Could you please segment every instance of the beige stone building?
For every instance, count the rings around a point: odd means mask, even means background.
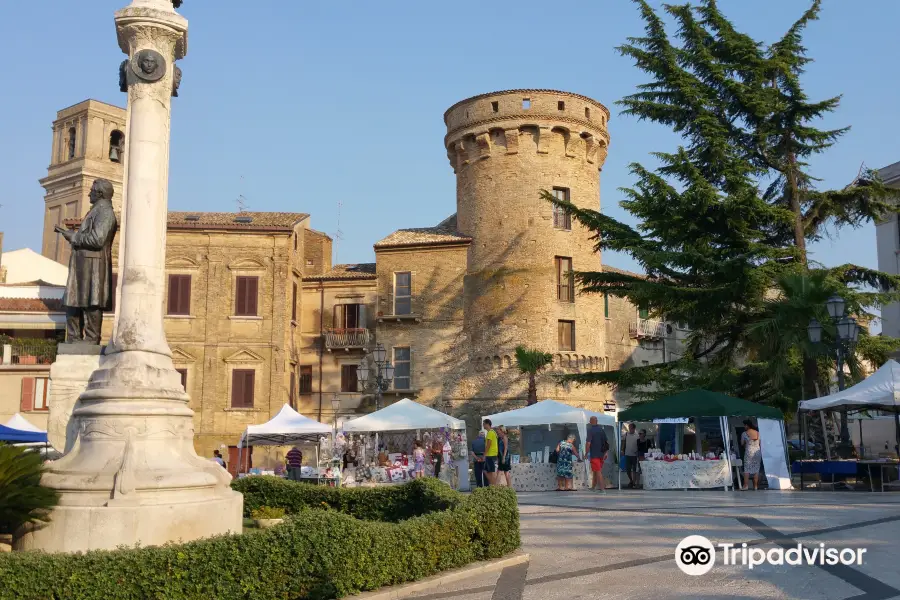
[[[374,244],[376,263],[332,265],[332,239],[312,229],[305,213],[169,213],[167,246],[167,294],[164,306],[166,334],[195,412],[195,445],[202,456],[222,447],[230,449],[233,467],[238,438],[247,425],[267,421],[286,403],[324,423],[338,418],[331,403],[337,397],[342,417],[372,410],[372,397],[359,392],[355,368],[376,343],[383,343],[396,370],[386,403],[405,396],[466,418],[472,427],[481,415],[525,403],[526,381],[516,368],[513,349],[520,344],[554,354],[554,364],[539,378],[539,396],[608,411],[627,400],[605,388],[560,386],[558,374],[652,364],[677,357],[680,335],[677,325],[654,321],[625,300],[578,295],[567,272],[604,268],[586,230],[538,196],[543,188],[584,208],[600,208],[600,175],[609,142],[606,107],[578,94],[543,90],[516,90],[482,95],[457,103],[445,113],[445,146],[458,183],[456,212],[434,227],[400,229]],[[125,110],[90,100],[59,112],[54,127],[52,161],[42,185],[47,189],[43,254],[65,264],[68,254],[52,228],[61,222],[75,225],[88,208],[86,194],[94,177],[106,177],[115,183],[117,207],[121,205]],[[270,465],[280,454],[257,449],[253,462]],[[115,312],[105,317],[104,334],[108,339]]]

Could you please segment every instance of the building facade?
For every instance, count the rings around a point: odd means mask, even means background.
[[[614,410],[628,398],[603,387],[562,386],[557,375],[640,366],[677,358],[681,333],[677,325],[655,321],[623,299],[579,295],[568,272],[605,269],[587,231],[539,196],[544,189],[583,208],[600,208],[600,174],[609,144],[607,108],[591,99],[571,93],[542,90],[516,90],[482,95],[457,103],[445,113],[445,147],[457,180],[457,212],[433,227],[400,229],[374,244],[375,263],[332,265],[332,239],[311,228],[307,213],[169,213],[166,253],[167,293],[163,307],[167,338],[195,414],[195,447],[202,456],[220,448],[233,468],[240,436],[248,425],[269,421],[286,403],[324,423],[373,410],[373,397],[359,389],[355,368],[379,342],[396,368],[392,387],[384,393],[385,403],[407,397],[466,419],[473,428],[483,415],[526,403],[527,380],[516,368],[514,352],[518,344],[552,353],[555,361],[538,379],[538,395],[598,410]],[[60,112],[54,125],[52,160],[46,179],[43,255],[65,263],[68,250],[53,231],[54,224],[76,226],[88,207],[86,194],[94,177],[106,177],[117,187],[113,206],[121,207],[125,110],[90,100]],[[252,461],[263,467],[281,459],[280,452],[257,449]],[[115,324],[115,309],[104,318],[104,340]],[[118,261],[118,244],[114,244],[114,272]]]

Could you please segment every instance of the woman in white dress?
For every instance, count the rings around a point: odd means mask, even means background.
[[[749,419],[743,422],[745,430],[741,437],[741,443],[744,447],[744,457],[743,461],[744,477],[744,488],[749,490],[749,478],[752,474],[753,480],[754,490],[758,489],[759,472],[761,465],[761,444],[759,431]]]

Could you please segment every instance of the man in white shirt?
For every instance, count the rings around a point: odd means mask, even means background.
[[[626,468],[626,472],[629,479],[629,488],[634,489],[638,484],[638,445],[639,437],[636,431],[636,427],[634,423],[630,423],[627,431],[623,437],[622,442],[622,451],[625,458]]]

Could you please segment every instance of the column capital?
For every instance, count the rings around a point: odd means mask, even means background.
[[[188,20],[176,12],[169,0],[133,0],[132,4],[116,12],[115,17],[117,36],[120,49],[130,57],[137,49],[154,48],[166,55],[159,46],[172,44],[174,52],[173,60],[179,60],[187,54],[188,28]]]

